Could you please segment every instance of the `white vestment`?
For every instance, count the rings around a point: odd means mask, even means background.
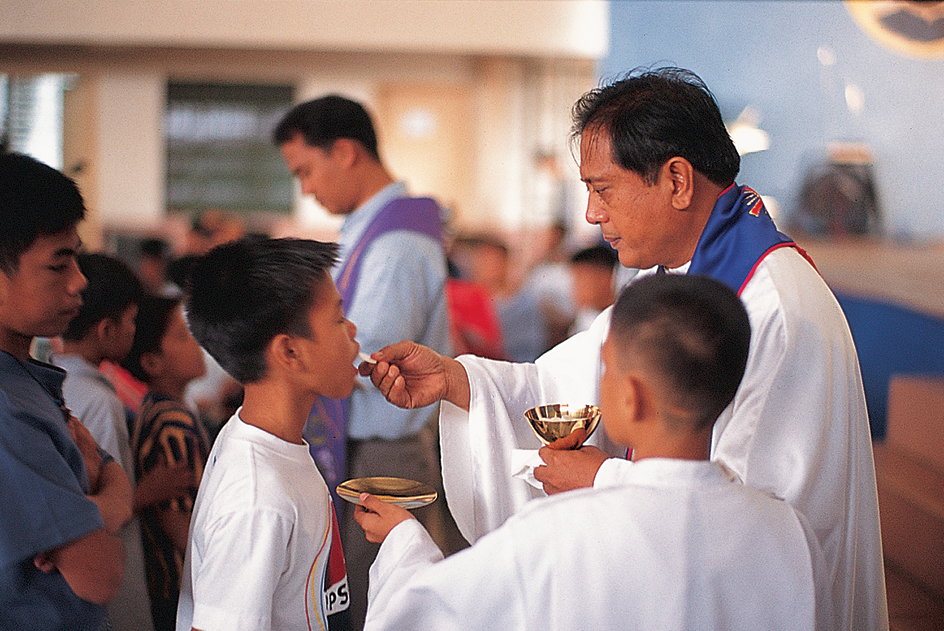
[[[809,519],[822,546],[836,614],[834,630],[888,629],[876,487],[869,426],[857,356],[849,329],[838,303],[815,269],[792,248],[779,248],[763,258],[741,294],[750,318],[752,336],[747,371],[735,399],[714,425],[712,459],[721,462],[747,484],[788,501]],[[470,413],[444,402],[440,420],[446,497],[461,531],[471,543],[496,528],[532,498],[544,494],[521,479],[512,479],[512,453],[515,448],[536,449],[541,446],[523,417],[523,411],[535,405],[557,403],[595,404],[599,401],[600,349],[609,327],[609,309],[587,330],[563,342],[532,364],[513,364],[462,356],[471,386]],[[595,482],[598,487],[619,479],[631,462],[613,458],[602,465]],[[602,427],[590,441],[606,442]],[[608,447],[610,454],[622,458],[626,453]]]
[[[445,559],[415,519],[400,523],[386,539],[370,572],[370,600],[365,631],[388,629],[536,630],[678,629],[695,630],[813,630],[818,616],[828,612],[828,602],[818,614],[814,585],[822,558],[815,536],[791,505],[736,482],[715,462],[650,458],[631,464],[618,487],[584,489],[533,502],[470,548]]]

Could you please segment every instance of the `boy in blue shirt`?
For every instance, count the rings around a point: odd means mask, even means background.
[[[124,549],[116,533],[131,517],[131,486],[125,473],[116,462],[98,448],[87,429],[72,416],[64,405],[61,387],[66,373],[59,368],[32,360],[29,349],[35,336],[54,337],[62,333],[80,308],[86,281],[75,262],[81,243],[76,227],[85,214],[84,203],[74,181],[52,168],[24,155],[4,154],[0,156],[0,278],[0,497],[4,497],[4,510],[0,512],[0,628],[23,630],[99,630],[105,618],[104,604],[114,597],[124,573]]]

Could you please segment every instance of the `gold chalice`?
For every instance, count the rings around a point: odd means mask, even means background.
[[[546,445],[569,435],[577,429],[584,429],[588,439],[598,426],[600,418],[600,411],[597,406],[589,405],[552,404],[530,408],[524,414],[535,434]],[[573,448],[580,448],[580,443]]]

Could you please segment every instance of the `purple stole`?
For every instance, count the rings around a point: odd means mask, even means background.
[[[439,206],[431,198],[417,198],[403,197],[389,202],[377,215],[343,261],[338,273],[336,283],[344,305],[348,308],[352,303],[360,275],[364,253],[375,239],[389,232],[407,230],[428,236],[443,244],[442,222]],[[337,510],[342,510],[342,502],[336,492],[336,486],[346,478],[347,461],[346,421],[348,412],[348,399],[334,399],[322,396],[314,403],[305,430],[305,437],[309,444],[312,456],[323,476],[334,499]]]
[[[725,283],[740,295],[759,264],[768,253],[781,247],[794,247],[809,261],[807,254],[791,239],[777,230],[759,195],[749,187],[732,184],[719,196],[696,247],[689,269],[687,274],[703,274]]]

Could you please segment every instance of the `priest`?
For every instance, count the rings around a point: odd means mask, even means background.
[[[590,193],[585,217],[617,251],[622,265],[640,270],[637,279],[656,273],[709,275],[733,288],[745,303],[753,333],[746,373],[734,399],[714,425],[710,458],[724,465],[744,483],[785,500],[809,519],[823,550],[835,617],[831,629],[888,629],[876,487],[869,426],[856,351],[846,320],[832,293],[800,248],[776,229],[757,192],[735,183],[740,161],[712,94],[696,75],[675,67],[635,73],[584,95],[574,107],[574,134],[580,145],[580,174]],[[599,402],[600,350],[611,320],[606,310],[587,331],[568,339],[531,364],[511,364],[467,356],[452,360],[411,342],[396,343],[372,355],[379,363],[360,367],[393,404],[410,408],[443,399],[440,421],[446,496],[465,538],[473,541],[496,528],[542,491],[515,477],[515,450],[539,447],[522,414],[533,405]],[[632,463],[599,432],[601,444],[574,451],[541,451],[546,464],[533,472],[548,493],[589,486],[608,486],[629,475]]]

